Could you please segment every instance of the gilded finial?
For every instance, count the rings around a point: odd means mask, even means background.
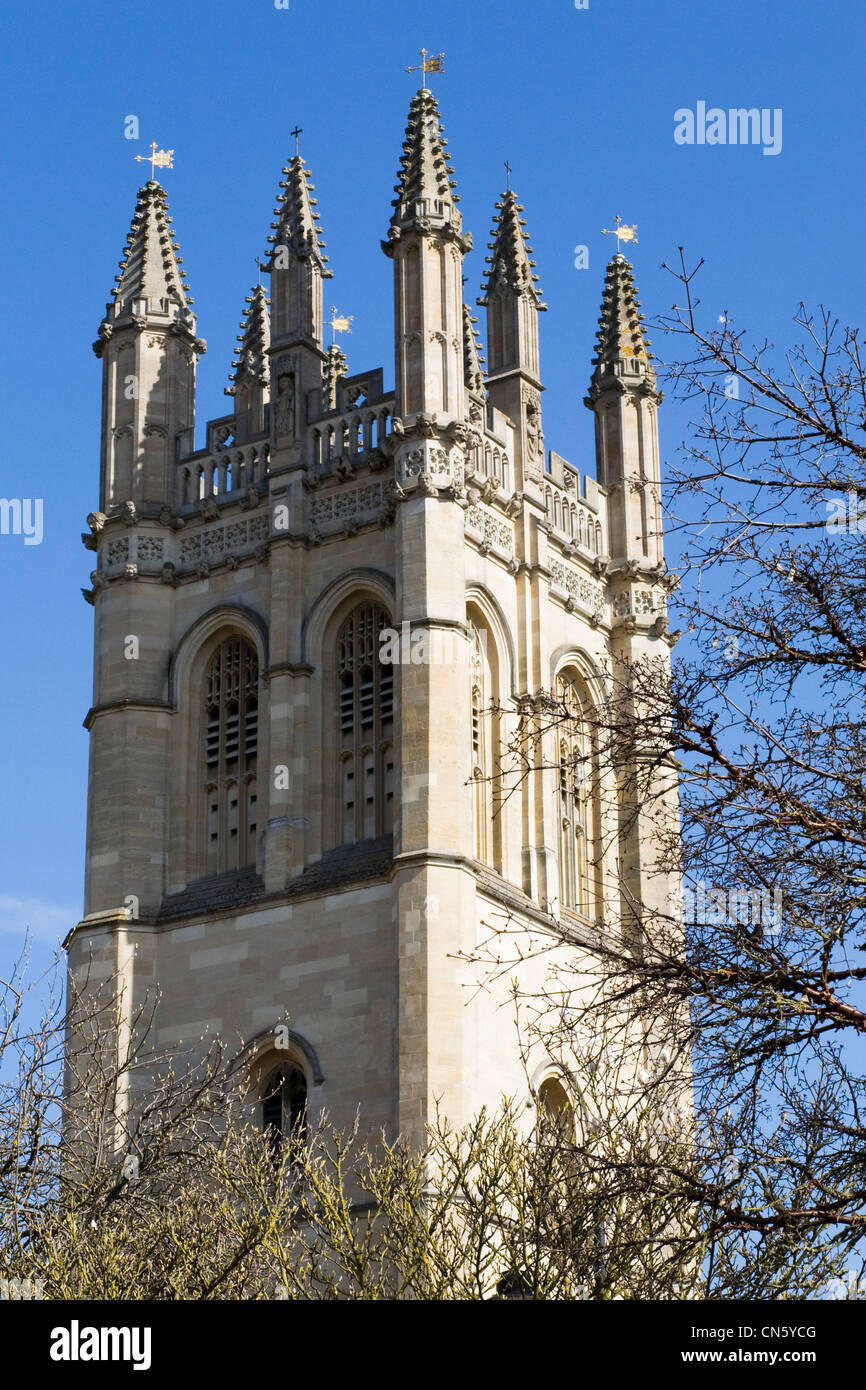
[[[173,169],[173,149],[167,150],[159,150],[155,141],[151,144],[151,153],[147,156],[135,156],[136,162],[151,162],[151,181],[155,181],[155,167]]]
[[[444,73],[444,52],[437,56],[433,55],[428,56],[426,48],[422,48],[420,52],[421,60],[420,66],[410,66],[405,69],[408,74],[417,71],[422,73],[423,89],[427,88],[427,75],[433,73]]]
[[[615,219],[616,224],[615,229],[602,229],[602,234],[616,235],[617,241],[617,251],[619,254],[620,248],[620,241],[627,243],[632,242],[637,243],[637,224],[629,226],[623,224],[618,214]]]

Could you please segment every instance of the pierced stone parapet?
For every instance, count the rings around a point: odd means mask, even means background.
[[[597,621],[602,621],[605,613],[605,591],[603,586],[592,579],[560,561],[554,560],[550,565],[551,591],[558,591],[570,608],[578,608],[591,616]]]
[[[465,529],[468,536],[477,540],[479,548],[483,554],[491,550],[508,557],[513,556],[514,550],[514,533],[512,525],[479,503],[467,507],[465,515]]]
[[[632,588],[627,591],[615,595],[612,605],[613,616],[618,619],[630,617],[654,621],[659,618],[665,618],[667,614],[667,599],[665,594],[656,589],[646,588]]]
[[[371,522],[379,519],[379,514],[393,508],[397,495],[396,484],[391,480],[377,480],[349,490],[317,492],[310,499],[308,509],[308,520],[311,529],[321,533],[330,529],[336,533],[349,524]]]

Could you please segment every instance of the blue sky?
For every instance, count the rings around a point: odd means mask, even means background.
[[[492,212],[510,159],[550,310],[541,323],[546,443],[592,472],[592,419],[583,406],[609,239],[599,234],[619,214],[639,227],[639,244],[629,251],[648,318],[670,306],[676,286],[659,267],[683,243],[690,258],[707,258],[699,287],[709,323],[725,309],[755,335],[785,343],[798,302],[830,304],[848,323],[863,322],[866,288],[859,263],[864,135],[862,108],[863,8],[852,0],[816,5],[747,0],[590,0],[586,11],[565,0],[512,4],[459,0],[357,4],[342,0],[292,0],[285,11],[269,0],[153,0],[146,7],[82,0],[75,6],[8,5],[2,94],[7,215],[0,226],[4,331],[0,348],[6,393],[3,495],[44,498],[44,542],[25,548],[22,537],[0,536],[5,680],[2,684],[5,784],[0,892],[0,971],[31,923],[39,962],[81,913],[88,738],[80,723],[90,704],[92,612],[81,597],[93,560],[78,538],[97,502],[100,368],[91,351],[144,174],[133,158],[153,141],[175,150],[175,169],[163,175],[207,353],[199,370],[198,423],[220,414],[240,315],[268,234],[281,167],[294,147],[290,128],[303,126],[302,151],[312,169],[334,277],[326,299],[354,317],[354,334],[343,341],[353,372],[381,363],[392,384],[391,265],[381,253],[408,106],[417,82],[403,72],[422,46],[446,53],[446,74],[435,79],[473,251],[467,265],[470,304],[478,293]],[[783,144],[775,158],[752,146],[677,146],[674,111],[698,104],[783,109]],[[661,417],[663,455],[674,457],[686,418],[669,403]],[[141,140],[124,139],[125,117],[138,116]],[[589,247],[589,269],[574,269],[576,245]]]

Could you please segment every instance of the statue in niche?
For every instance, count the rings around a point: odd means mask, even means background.
[[[527,454],[525,465],[527,478],[540,479],[543,459],[543,441],[544,437],[541,428],[541,418],[539,405],[533,399],[527,400],[526,430]]]
[[[539,415],[534,405],[530,405],[527,414],[527,442],[530,459],[535,459],[539,453],[541,440]]]
[[[294,377],[289,374],[281,374],[278,379],[278,395],[275,414],[275,428],[277,436],[294,436],[295,418],[295,392]]]

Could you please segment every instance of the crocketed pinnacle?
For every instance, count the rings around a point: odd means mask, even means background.
[[[347,359],[339,345],[335,344],[328,349],[323,371],[323,389],[324,407],[326,411],[336,410],[337,406],[337,390],[339,382],[347,375]]]
[[[392,231],[402,231],[423,224],[422,229],[449,223],[459,231],[461,218],[456,206],[459,201],[447,150],[447,141],[444,135],[437,100],[426,87],[417,93],[411,103],[408,122],[393,203],[394,211],[391,220]]]
[[[656,379],[647,337],[632,272],[632,266],[620,252],[612,257],[607,268],[593,366],[592,386],[598,388],[605,378],[633,375],[647,380],[654,385]]]
[[[263,285],[257,284],[246,298],[246,307],[240,326],[229,385],[226,389],[226,394],[235,395],[242,385],[251,381],[267,387],[269,380],[269,366],[268,351],[270,343],[270,327],[269,302]]]
[[[181,268],[184,259],[177,254],[179,249],[172,230],[172,219],[168,213],[166,192],[157,181],[150,181],[139,190],[137,203],[114,291],[114,317],[130,313],[134,301],[147,300],[147,312],[185,311],[194,301],[187,296],[189,288]]]
[[[464,378],[466,387],[469,392],[478,395],[484,395],[483,354],[475,325],[478,320],[472,315],[468,305],[463,305],[463,338]]]
[[[297,154],[284,169],[280,186],[281,192],[274,213],[275,221],[271,222],[272,234],[268,238],[269,247],[267,268],[271,270],[285,268],[281,264],[279,249],[284,247],[297,260],[315,259],[324,278],[332,278],[333,272],[326,268],[329,257],[323,254],[326,244],[322,237],[316,198],[312,196],[315,187],[311,180],[311,171],[305,167],[303,158]]]
[[[505,286],[516,295],[527,295],[534,300],[536,309],[543,311],[548,307],[541,300],[541,291],[538,285],[539,277],[533,273],[536,263],[532,256],[532,249],[525,234],[526,220],[519,215],[524,211],[513,190],[507,190],[496,204],[498,215],[491,232],[492,239],[488,244],[489,255],[485,259],[488,267],[478,304],[487,306],[490,293],[499,286]]]

